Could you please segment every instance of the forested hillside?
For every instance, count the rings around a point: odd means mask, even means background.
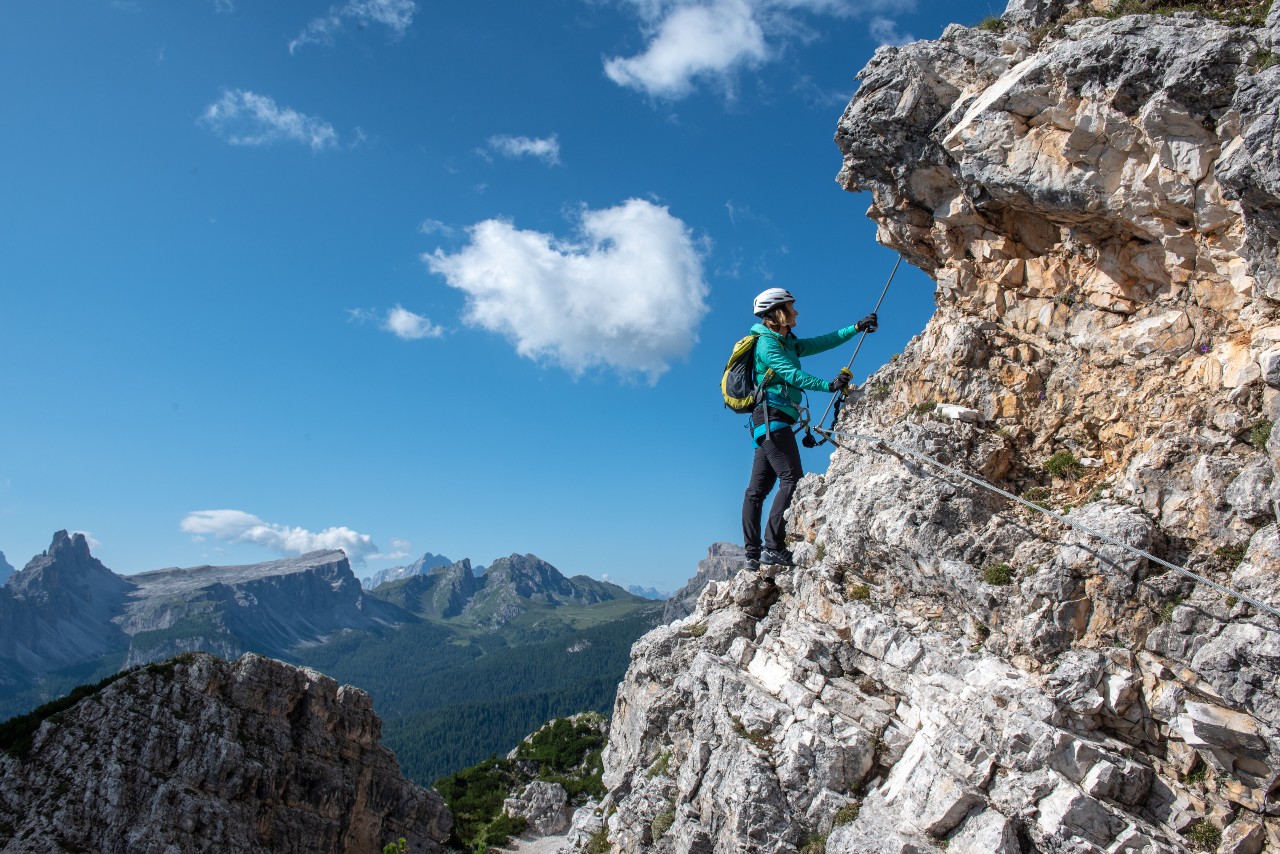
[[[663,606],[628,597],[626,601],[533,610],[497,631],[481,631],[466,623],[426,619],[380,635],[353,633],[296,654],[299,662],[368,691],[384,724],[383,742],[395,752],[406,777],[423,785],[495,753],[504,753],[543,721],[583,711],[609,712],[629,660],[631,644],[660,621]]]

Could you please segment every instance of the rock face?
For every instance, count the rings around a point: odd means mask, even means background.
[[[15,571],[14,567],[8,563],[3,552],[0,552],[0,586],[6,584],[8,579]]]
[[[642,638],[618,697],[605,763],[606,802],[578,825],[604,820],[615,850],[693,852],[793,851],[817,835],[835,852],[1176,852],[1223,845],[1222,851],[1280,852],[1280,620],[1271,614],[885,446],[843,438],[826,475],[802,480],[789,521],[798,567],[771,579],[747,573],[706,585],[693,614]],[[937,311],[925,330],[846,407],[840,431],[883,438],[1067,514],[1064,518],[1280,608],[1280,536],[1276,525],[1280,456],[1280,393],[1271,378],[1280,345],[1280,70],[1261,51],[1280,36],[1280,14],[1272,8],[1267,27],[1235,26],[1190,13],[1088,18],[1079,3],[1013,0],[1002,32],[951,26],[940,41],[882,48],[861,75],[862,86],[839,123],[843,187],[871,191],[880,240],[937,279]]]
[[[178,851],[309,852],[372,852],[404,836],[413,851],[442,851],[452,820],[438,795],[402,779],[392,753],[378,744],[381,725],[366,694],[316,673],[250,654],[233,663],[199,654],[132,672],[42,725],[24,758],[0,754],[0,852],[67,850],[145,854]]]
[[[480,587],[463,607],[461,616],[490,627],[497,627],[509,622],[527,611],[530,601],[555,606],[567,604],[589,605],[616,599],[639,599],[616,585],[597,581],[585,576],[564,577],[553,565],[531,554],[514,554],[494,561],[479,579]]]
[[[725,542],[716,542],[709,547],[707,557],[699,562],[695,576],[683,587],[668,598],[663,616],[663,622],[668,623],[689,615],[695,609],[698,596],[710,581],[724,581],[733,577],[745,564],[745,551],[742,546]]]

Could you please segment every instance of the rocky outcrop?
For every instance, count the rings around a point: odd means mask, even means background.
[[[706,586],[692,615],[649,634],[637,645],[615,709],[599,816],[616,851],[790,851],[823,838],[826,852],[1095,852],[1280,851],[1280,620],[1222,592],[885,446],[845,437],[824,476],[802,480],[789,521],[798,567],[771,579],[747,572]],[[940,41],[881,49],[861,75],[862,86],[839,123],[843,187],[871,191],[880,240],[937,279],[937,311],[925,330],[853,398],[840,423],[842,433],[877,436],[1066,514],[1066,520],[1177,564],[1268,605],[1280,608],[1280,536],[1277,532],[1278,393],[1280,150],[1276,119],[1280,69],[1265,60],[1280,24],[1274,8],[1264,28],[1187,13],[1102,18],[1076,2],[1014,0],[1001,27],[949,28]]]
[[[30,560],[23,570],[14,574],[0,591],[0,674],[7,674],[9,684],[21,683],[53,670],[114,653],[118,654],[128,647],[129,639],[115,622],[125,607],[126,597],[136,588],[130,581],[114,574],[92,555],[84,534],[61,531],[55,533],[49,549]]]
[[[0,550],[0,586],[4,586],[7,582],[8,578],[13,574],[15,570],[13,566],[8,563],[3,552]]]
[[[668,623],[689,615],[695,609],[697,600],[703,589],[712,581],[724,581],[733,577],[745,564],[745,551],[742,546],[725,542],[716,542],[709,547],[707,557],[699,561],[695,576],[683,587],[668,598],[663,615],[663,622]]]
[[[132,672],[42,724],[23,757],[0,754],[0,852],[68,850],[137,854],[183,851],[302,852],[371,852],[403,836],[413,851],[442,851],[452,821],[439,796],[402,779],[392,754],[378,743],[381,725],[366,694],[322,675],[251,654],[229,663],[200,654]]]

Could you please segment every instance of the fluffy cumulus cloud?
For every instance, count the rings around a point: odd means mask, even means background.
[[[283,141],[299,142],[317,151],[336,146],[339,136],[331,125],[319,118],[305,115],[290,108],[280,106],[270,97],[245,90],[224,91],[220,99],[207,106],[199,121],[234,145],[261,146]]]
[[[542,160],[549,165],[559,165],[559,154],[560,150],[557,135],[553,134],[546,138],[532,138],[525,136],[495,135],[488,140],[488,150],[509,158],[531,157]]]
[[[606,58],[604,65],[605,74],[616,83],[657,97],[677,99],[690,94],[698,81],[708,80],[728,88],[734,75],[744,69],[757,67],[775,58],[786,41],[817,37],[817,32],[808,22],[818,17],[852,18],[879,14],[880,20],[892,23],[891,15],[913,10],[916,0],[622,0],[639,14],[646,43],[645,48],[635,56]]]
[[[331,44],[335,35],[349,25],[361,27],[377,24],[388,28],[396,38],[402,36],[412,23],[417,7],[413,0],[349,0],[344,4],[331,6],[327,14],[309,22],[299,35],[289,43],[289,50],[291,54],[304,44]]]
[[[432,324],[429,319],[397,305],[387,313],[383,328],[404,340],[415,340],[440,337],[443,333],[442,327]]]
[[[181,530],[200,538],[210,536],[223,542],[255,544],[283,554],[297,554],[326,549],[342,549],[353,563],[361,563],[379,551],[369,535],[362,534],[345,527],[331,527],[319,532],[312,532],[302,528],[268,523],[256,516],[239,510],[203,510],[190,513],[180,523]]]
[[[350,321],[359,324],[372,322],[382,329],[392,333],[404,340],[416,340],[441,337],[444,333],[443,327],[434,324],[426,317],[415,313],[399,305],[385,312],[368,309],[346,309]]]
[[[466,323],[507,336],[521,356],[556,363],[576,375],[591,367],[606,366],[623,373],[641,373],[655,383],[673,360],[685,357],[697,339],[697,329],[707,309],[701,257],[690,229],[663,206],[633,198],[613,208],[581,211],[578,233],[569,239],[520,229],[510,222],[491,218],[469,228],[470,243],[452,255],[439,249],[422,257],[428,268],[467,296]]]

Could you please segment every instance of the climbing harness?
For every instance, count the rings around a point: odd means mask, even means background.
[[[843,405],[845,393],[839,393],[833,396],[814,431],[824,433],[821,426],[834,405],[836,409],[836,414],[832,421],[833,428],[838,421],[840,409]],[[877,314],[902,260],[900,254],[895,264],[872,313]],[[851,367],[866,337],[867,333],[863,331],[852,356],[841,373],[848,373],[852,379]],[[810,448],[819,446],[830,440],[824,437],[821,441],[814,440],[807,424],[805,428],[806,435],[802,442],[805,447]]]
[[[1234,597],[1280,619],[1280,610],[1240,592],[1227,587],[1182,567],[1162,559],[1148,552],[1128,545],[1106,534],[1088,527],[1055,512],[912,449],[880,437],[824,429],[820,425],[813,429],[839,448],[838,439],[856,440],[886,447],[901,455],[909,456],[927,463],[974,484],[981,488],[1005,497],[1046,515],[1067,526],[1139,557],[1173,570],[1188,578]]]

